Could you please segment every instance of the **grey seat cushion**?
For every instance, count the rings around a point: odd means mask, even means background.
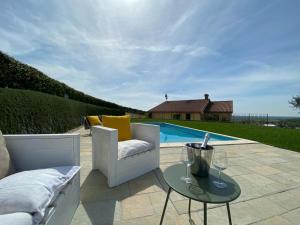
[[[34,225],[33,219],[31,214],[22,212],[18,212],[16,213],[4,214],[0,215],[0,225]]]
[[[13,173],[14,173],[14,167],[9,154],[8,149],[7,151],[5,140],[3,136],[1,130],[0,132],[0,179],[1,179]]]
[[[131,139],[133,140],[130,140],[118,142],[118,159],[122,159],[144,152],[151,150],[154,148],[154,145],[151,143],[144,141],[135,139]]]

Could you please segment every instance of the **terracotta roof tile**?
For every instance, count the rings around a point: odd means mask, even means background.
[[[196,100],[188,100],[170,101],[166,101],[155,107],[149,110],[149,112],[173,113],[195,113],[214,112],[228,112],[232,113],[233,111],[233,102],[231,101],[211,101],[203,99],[198,99]]]
[[[212,101],[214,102],[210,102],[210,103],[206,109],[205,112],[225,112],[232,113],[233,111],[233,102],[231,101]]]
[[[155,107],[149,110],[151,112],[161,112],[186,113],[199,113],[199,112],[203,113],[207,106],[209,102],[208,100],[203,99],[200,99],[196,100],[188,100],[170,101],[166,101]]]

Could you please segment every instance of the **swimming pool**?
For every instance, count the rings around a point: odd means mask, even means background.
[[[157,123],[153,122],[148,124],[152,124],[159,125],[160,127],[160,143],[166,143],[185,142],[202,142],[206,133],[205,131],[197,130],[185,127],[170,124],[166,123]],[[235,138],[229,137],[221,135],[215,134],[208,132],[209,133],[210,133],[210,140],[208,141],[227,141],[238,140]]]

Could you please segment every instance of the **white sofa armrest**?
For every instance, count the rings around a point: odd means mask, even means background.
[[[155,145],[155,148],[159,148],[160,144],[160,127],[157,125],[148,124],[138,123],[131,123],[132,138],[135,139],[143,140],[151,143]]]
[[[160,126],[156,125],[139,123],[131,123],[132,138],[146,141],[150,143],[154,144],[154,149],[156,156],[156,163],[157,169],[160,165]]]
[[[118,130],[101,126],[93,126],[92,129],[92,165],[93,169],[98,169],[104,173],[109,179],[114,177],[115,169],[117,163],[118,157]],[[108,180],[108,184],[112,181]]]
[[[31,170],[36,169],[46,168],[58,166],[76,165],[80,165],[80,134],[31,134],[29,135],[4,135],[6,142],[8,150],[12,158],[15,167],[17,171]]]

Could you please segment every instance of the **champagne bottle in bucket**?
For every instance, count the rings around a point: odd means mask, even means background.
[[[210,137],[209,133],[206,133],[203,141],[201,147],[201,149],[206,149],[207,144],[209,139],[210,139]]]
[[[189,147],[193,148],[194,157],[194,161],[191,167],[191,173],[196,176],[203,177],[207,177],[209,174],[210,167],[212,156],[213,150],[213,146],[208,145],[208,140],[209,142],[210,137],[209,133],[206,133],[203,141],[201,144],[191,143],[186,144],[187,147]]]

